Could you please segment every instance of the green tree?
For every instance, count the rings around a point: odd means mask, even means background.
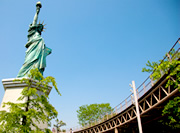
[[[26,87],[22,90],[21,95],[18,99],[19,103],[15,103],[11,102],[4,103],[3,107],[8,106],[9,111],[0,111],[0,132],[3,133],[34,133],[38,132],[36,133],[52,132],[48,129],[43,130],[38,127],[38,123],[42,122],[45,123],[50,123],[51,119],[53,119],[57,117],[58,113],[54,107],[49,103],[48,98],[49,89],[48,85],[51,83],[52,85],[56,90],[59,95],[60,95],[60,93],[58,89],[54,78],[50,76],[44,78],[38,69],[33,69],[28,76],[28,78],[23,78],[17,81],[28,84],[27,85],[27,87]],[[33,84],[35,80],[36,84],[33,88],[32,86],[32,82]],[[41,96],[37,93],[42,92]],[[25,102],[20,102],[25,99]]]
[[[56,119],[56,124],[54,124],[54,127],[56,127],[58,133],[59,132],[61,131],[60,127],[65,126],[67,124],[65,123],[61,120]]]
[[[152,78],[155,82],[157,81],[166,73],[168,81],[165,87],[167,88],[167,87],[171,85],[172,86],[175,88],[178,88],[180,92],[180,64],[180,54],[178,50],[176,53],[174,49],[173,49],[164,57],[167,57],[163,60],[158,61],[160,62],[152,62],[152,64],[149,60],[147,64],[146,63],[147,68],[143,68],[142,71],[143,72],[152,72],[151,76],[149,77]],[[180,128],[180,97],[178,96],[171,100],[170,100],[164,108],[162,112],[162,114],[164,117],[165,118],[161,121],[165,124],[171,127],[172,128]]]
[[[103,103],[101,104],[96,104],[84,105],[79,107],[79,110],[77,110],[78,115],[77,113],[77,115],[79,122],[80,125],[83,126],[84,126],[91,123],[92,122],[93,122],[98,119],[101,118],[107,113],[111,111],[112,111],[112,109],[109,103]]]

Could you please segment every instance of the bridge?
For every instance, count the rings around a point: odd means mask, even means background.
[[[180,96],[180,93],[178,89],[173,87],[174,86],[170,86],[166,88],[165,86],[168,80],[167,78],[168,74],[162,74],[161,78],[158,79],[160,80],[155,81],[149,76],[137,89],[137,94],[140,114],[142,126],[143,128],[143,132],[148,133],[153,133],[157,132],[158,133],[167,131],[170,129],[166,129],[159,121],[164,117],[161,115],[164,107],[170,99],[172,99],[177,96]],[[128,96],[125,100],[118,105],[110,112],[108,112],[101,117],[97,120],[84,127],[79,128],[77,129],[73,129],[75,133],[137,133],[138,131],[137,113],[136,108],[132,99],[133,92],[132,94]],[[180,45],[180,38],[179,38],[164,58],[161,63],[164,61],[171,60],[172,57],[171,57],[169,53],[173,50],[175,50],[175,55],[179,54]],[[174,81],[175,79],[171,76],[170,80]],[[150,74],[152,75],[156,70],[155,70]],[[179,60],[179,57],[176,59]]]

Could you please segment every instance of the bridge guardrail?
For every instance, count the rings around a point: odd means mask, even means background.
[[[76,131],[88,128],[104,121],[111,118],[112,117],[116,114],[120,113],[125,110],[134,103],[133,102],[131,99],[131,95],[134,95],[131,93],[127,98],[115,107],[113,109],[111,112],[108,112],[99,118],[98,120],[94,121],[87,125],[83,127],[77,126],[72,129],[75,131]],[[137,89],[137,95],[138,99],[142,97],[147,91],[151,89],[151,88],[154,84],[155,82],[151,77],[151,75],[157,70],[155,69],[147,78]],[[163,62],[169,60],[170,56],[170,54],[174,49],[175,53],[174,55],[178,53],[179,53],[180,47],[180,45],[179,46],[178,43],[180,44],[180,38],[179,38],[173,46],[165,56],[162,61],[161,61],[159,65]],[[163,77],[163,74],[162,75]]]

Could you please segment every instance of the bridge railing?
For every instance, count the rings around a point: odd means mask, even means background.
[[[104,114],[98,119],[94,121],[93,121],[85,126],[84,127],[80,127],[80,126],[74,128],[73,130],[76,131],[88,128],[95,125],[100,123],[106,120],[111,118],[115,115],[125,110],[134,103],[133,102],[133,101],[131,97],[133,94],[131,93],[127,98],[115,107],[113,108],[111,112],[108,112]],[[137,89],[137,95],[138,99],[144,95],[147,91],[151,89],[151,88],[157,80],[155,82],[151,77],[151,76],[155,71],[156,73],[156,68],[147,78]],[[180,46],[180,38],[179,38],[170,50],[161,61],[159,65],[165,61],[169,60],[169,58],[172,58],[170,53],[173,51],[175,51],[175,54],[173,55],[179,54]],[[162,72],[161,76],[165,75]],[[179,45],[178,43],[179,41]]]

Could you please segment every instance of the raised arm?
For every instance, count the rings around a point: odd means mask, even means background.
[[[38,16],[38,15],[40,11],[40,9],[42,6],[40,2],[37,2],[36,7],[36,11],[33,21],[32,26],[33,24],[33,26],[37,24]]]

